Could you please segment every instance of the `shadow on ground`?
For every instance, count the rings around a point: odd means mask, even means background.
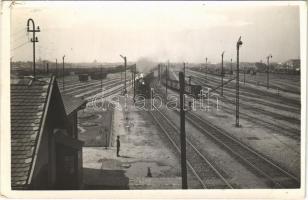
[[[122,190],[129,189],[129,180],[127,176],[126,178],[125,171],[123,170],[107,170],[101,169],[83,168],[83,176],[84,190]]]

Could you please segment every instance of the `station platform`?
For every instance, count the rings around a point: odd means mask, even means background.
[[[114,109],[113,126],[111,138],[111,146],[106,148],[104,147],[83,147],[83,165],[84,189],[181,189],[181,174],[179,154],[172,149],[155,124],[149,113],[132,108],[134,102],[129,100],[125,103],[129,109]],[[116,136],[120,136],[121,147],[120,148],[120,156],[116,157]],[[124,96],[119,95],[120,103],[124,108]],[[127,95],[132,96],[131,91]]]

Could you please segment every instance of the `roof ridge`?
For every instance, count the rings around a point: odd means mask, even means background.
[[[38,132],[38,137],[35,143],[34,149],[32,157],[32,163],[30,166],[29,173],[27,179],[27,184],[30,184],[31,182],[31,181],[35,166],[38,153],[39,146],[41,141],[44,129],[44,125],[46,121],[47,111],[48,113],[49,103],[51,98],[51,94],[53,90],[54,77],[52,74],[48,87],[47,91],[47,95],[44,105],[45,103],[44,107],[41,122],[40,120],[40,124]]]

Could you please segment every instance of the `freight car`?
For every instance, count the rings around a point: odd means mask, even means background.
[[[201,85],[185,84],[185,93],[192,96],[196,98],[198,98],[200,93],[202,89]],[[174,90],[178,91],[180,90],[180,86],[179,81],[175,80],[168,79],[167,82],[167,87]],[[166,84],[166,80],[164,79],[162,79],[162,82],[165,86]]]
[[[105,79],[107,77],[107,73],[91,73],[90,76],[92,80],[98,80]]]
[[[79,76],[79,80],[80,82],[84,82],[88,81],[88,74],[80,74]]]

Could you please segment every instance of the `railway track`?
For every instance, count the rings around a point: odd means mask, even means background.
[[[281,133],[286,136],[296,139],[300,139],[300,131],[291,127],[285,127],[288,125],[284,124],[283,126],[275,124],[263,119],[264,118],[258,118],[247,113],[243,113],[241,110],[240,113],[241,117],[245,119],[254,123],[256,123],[265,127],[273,131],[278,131],[281,135]],[[264,115],[268,116],[272,116],[278,120],[291,121],[296,124],[300,125],[300,120],[287,116],[268,111],[269,110],[264,110],[260,108],[256,107],[249,106],[242,102],[243,106],[244,109],[248,110],[252,110]],[[224,111],[230,114],[234,114],[234,110],[232,109],[227,106],[223,106]],[[235,105],[235,102],[225,97],[221,99],[221,100],[231,104]],[[241,97],[241,99],[245,99],[245,97]]]
[[[227,189],[232,189],[233,187],[226,179],[224,174],[216,167],[200,152],[196,146],[195,146],[187,139],[186,141],[187,145],[186,149],[187,153],[187,164],[190,169],[193,173],[202,186],[204,188]],[[176,150],[180,153],[180,141],[179,130],[160,110],[156,109],[156,110],[150,112],[153,118],[165,134],[169,140]]]
[[[253,94],[247,92],[241,91],[241,99],[245,101],[246,102],[254,102],[260,105],[273,108],[291,112],[300,112],[300,108],[299,107],[297,108],[293,106],[281,105],[282,103],[283,105],[283,101],[279,102],[280,104],[278,105],[274,103],[269,102],[269,101],[257,99],[261,97],[260,96]],[[232,98],[235,99],[235,88],[227,85],[224,88],[224,95]],[[196,82],[196,83],[204,86],[208,88],[213,88],[215,87],[209,84],[204,84],[202,81],[198,80],[202,78],[196,77],[198,79],[193,81]],[[247,104],[247,106],[252,106],[248,104]]]
[[[285,80],[287,78],[284,76],[279,76],[275,78],[271,78],[270,85],[270,89],[277,89],[277,88],[281,91],[282,91],[294,94],[300,94],[300,90],[298,89],[296,81],[299,81],[293,78],[295,77],[288,77],[287,79],[290,81],[292,81],[292,83],[286,83],[281,81],[281,80]],[[253,79],[249,79],[248,76],[250,74],[246,74],[246,78],[245,82],[251,84],[261,86],[265,88],[267,87],[266,80],[266,74],[264,73],[258,73],[260,74],[264,74],[265,77],[259,79],[259,80]],[[216,73],[206,73],[208,74],[216,77],[220,79],[221,75]],[[243,82],[244,78],[244,74],[240,73],[239,76],[241,82]],[[194,70],[189,70],[195,73],[203,74],[205,72],[202,72]]]
[[[270,101],[274,100],[275,101],[280,100],[280,103],[286,104],[287,105],[296,107],[300,106],[300,100],[296,100],[292,98],[284,97],[286,96],[281,96],[278,98],[277,99],[277,95],[269,92],[265,90],[261,90],[251,87],[249,87],[249,89],[246,87],[241,87],[241,94],[245,94],[245,96],[256,97],[261,96],[265,97],[270,98]],[[190,73],[193,76],[201,81],[203,86],[204,85],[213,88],[216,86],[221,84],[220,79],[218,80],[217,78],[209,77],[208,75],[207,80],[208,82],[209,80],[213,83],[211,84],[204,84],[205,79],[202,74],[197,74],[194,72],[190,71],[186,73]],[[225,86],[227,88],[233,90],[235,90],[235,83],[233,83],[231,82],[230,84]],[[214,82],[217,85],[213,85]],[[255,95],[257,94],[258,96]]]
[[[88,91],[89,87],[90,88],[100,87],[101,81],[93,80],[95,81],[83,82],[78,82],[80,83],[73,85],[75,86],[67,86],[65,89],[64,93],[69,95],[73,95],[77,93],[83,92],[84,91]],[[103,85],[107,85],[113,83],[117,81],[119,81],[119,79],[111,79],[109,80],[105,80],[103,81]],[[62,88],[61,89],[62,91]]]
[[[300,139],[300,132],[297,128],[290,127],[285,124],[281,125],[275,124],[277,123],[272,123],[262,118],[254,116],[245,112],[245,113],[240,110],[241,119],[242,118],[253,123],[264,127],[272,131],[277,131],[278,133],[289,137],[298,140]],[[242,102],[244,108],[257,112],[266,116],[273,116],[277,119],[286,121],[287,120],[291,120],[295,123],[299,125],[299,120],[295,118],[291,118],[291,117],[275,113],[265,110],[263,110],[257,107],[252,107]],[[227,113],[232,114],[234,113],[234,109],[230,108],[227,106],[222,106],[224,111]],[[229,103],[234,104],[234,102],[226,98],[222,98],[223,101]],[[243,97],[240,98],[243,99]],[[229,93],[231,92],[226,92]]]
[[[121,91],[122,91],[122,90],[124,86],[119,86],[121,87],[117,87],[116,89],[106,92],[105,92],[103,96],[96,97],[96,94],[100,94],[97,92],[90,95],[92,96],[87,95],[85,98],[86,100],[91,101],[95,100],[95,98],[100,99],[98,98],[103,98],[108,97]],[[130,86],[130,81],[127,81],[127,85],[126,88],[129,88]],[[114,88],[114,86],[110,86],[109,89]]]
[[[256,174],[261,176],[267,180],[267,184],[272,188],[300,188],[300,179],[286,170],[281,167],[273,161],[232,136],[223,130],[217,127],[199,116],[195,114],[190,111],[187,111],[185,116],[188,122],[192,124],[196,128],[203,134],[218,144],[242,163],[250,170]],[[179,115],[179,111],[174,111],[178,113]],[[157,91],[161,91],[158,88]]]
[[[244,113],[240,111],[240,116],[241,118],[246,120],[264,127],[270,130],[274,131],[278,133],[289,137],[298,140],[300,140],[300,132],[291,128],[282,127],[274,123],[272,123],[266,120],[260,119],[262,118],[257,118],[253,116],[246,113]],[[234,115],[234,109],[229,108],[225,106],[223,106],[223,110],[227,113],[233,115]]]
[[[267,179],[268,185],[273,188],[300,188],[300,180],[295,176],[287,171],[283,169],[277,164],[272,161],[245,144],[231,136],[223,130],[213,125],[192,112],[186,112],[186,119],[204,134],[214,140],[218,144],[220,145],[243,163],[250,169],[261,176]]]

